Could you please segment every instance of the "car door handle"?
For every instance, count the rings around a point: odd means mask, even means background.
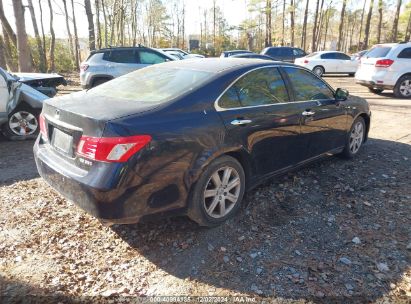
[[[305,116],[311,116],[315,114],[315,112],[304,110],[306,111],[302,112],[302,115]]]
[[[231,124],[237,126],[244,125],[248,124],[252,122],[252,120],[242,119],[236,119],[232,121],[231,120]]]

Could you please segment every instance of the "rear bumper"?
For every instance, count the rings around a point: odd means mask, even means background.
[[[369,88],[386,89],[391,90],[395,87],[394,86],[390,85],[379,84],[373,81],[363,80],[358,80],[357,78],[356,83],[364,86]]]

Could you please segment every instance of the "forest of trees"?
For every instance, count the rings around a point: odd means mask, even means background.
[[[232,0],[232,7],[246,9],[248,17],[238,25],[228,24],[218,0],[213,0],[210,7],[199,7],[198,12],[187,12],[185,5],[186,0],[12,0],[14,17],[6,16],[2,0],[0,0],[0,18],[1,24],[0,47],[0,66],[12,71],[61,71],[78,70],[80,62],[85,59],[80,50],[78,30],[79,25],[75,15],[85,14],[87,18],[89,50],[112,46],[134,46],[138,44],[153,47],[175,47],[187,49],[189,36],[194,35],[199,40],[200,48],[192,51],[199,52],[209,56],[218,56],[221,51],[229,49],[246,49],[258,51],[267,46],[276,45],[287,45],[300,47],[309,52],[320,50],[335,49],[350,53],[369,48],[376,43],[409,41],[411,33],[411,2],[400,0],[369,0],[362,2],[354,0]],[[56,39],[55,26],[55,14],[64,15],[67,39]],[[187,13],[198,15],[199,29],[186,28]],[[34,37],[27,35],[27,26],[30,22],[34,32]],[[359,2],[361,7],[356,7]]]

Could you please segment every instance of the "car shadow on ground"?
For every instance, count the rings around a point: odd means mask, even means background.
[[[193,280],[231,291],[257,296],[275,296],[287,299],[304,299],[323,302],[331,302],[347,300],[363,302],[376,300],[388,294],[390,290],[401,284],[401,275],[410,270],[411,260],[406,248],[409,241],[411,222],[411,189],[407,183],[411,178],[411,145],[384,140],[370,139],[361,152],[354,160],[348,161],[332,157],[308,166],[303,169],[274,179],[247,194],[242,211],[225,224],[211,229],[201,228],[186,218],[176,218],[132,225],[116,225],[111,229],[140,254],[171,275],[183,279]]]

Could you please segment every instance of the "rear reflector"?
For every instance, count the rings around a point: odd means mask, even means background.
[[[80,69],[82,71],[86,71],[88,69],[89,65],[87,64],[81,64]]]
[[[310,62],[308,60],[304,60],[304,64],[308,64]]]
[[[42,114],[40,114],[39,118],[40,132],[43,138],[43,140],[47,141],[48,140],[46,124],[44,115]]]
[[[137,135],[139,136],[121,137],[94,137],[82,136],[77,148],[77,155],[93,160],[109,162],[125,162],[134,154],[140,150],[150,142],[152,138],[148,135]]]
[[[382,68],[390,67],[394,62],[393,60],[389,59],[380,59],[382,60],[377,60],[375,64],[375,67],[384,67]]]

